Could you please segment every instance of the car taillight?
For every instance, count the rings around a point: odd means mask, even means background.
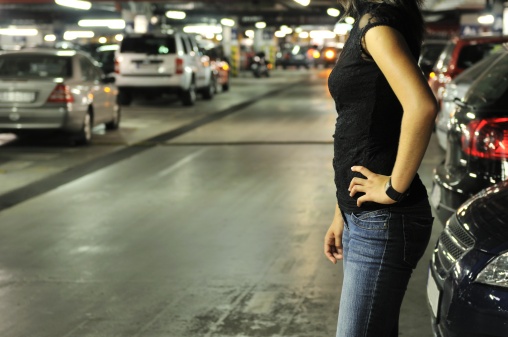
[[[176,74],[183,74],[184,70],[183,61],[183,59],[179,58],[177,58],[176,61]]]
[[[462,143],[462,150],[467,154],[474,157],[490,159],[508,159],[508,120],[507,116],[502,118],[495,118],[476,120],[469,123],[462,133],[461,141]]]
[[[120,74],[120,63],[118,59],[119,58],[115,58],[114,63],[114,71],[116,74]]]
[[[74,102],[74,98],[70,90],[69,86],[67,86],[63,84],[57,84],[56,86],[50,95],[47,100],[48,103],[72,103]]]

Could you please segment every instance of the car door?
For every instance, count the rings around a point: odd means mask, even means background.
[[[210,66],[210,58],[202,53],[199,48],[199,47],[193,37],[189,37],[190,44],[195,55],[196,65],[196,75],[199,88],[200,87],[204,87],[208,85],[210,80],[211,71]]]
[[[89,59],[84,56],[80,55],[79,60],[81,71],[81,77],[83,85],[83,90],[87,91],[90,102],[93,108],[94,116],[94,124],[99,124],[111,119],[111,113],[109,113],[107,107],[109,92],[107,92],[106,86],[102,83],[101,74],[96,68],[96,67]]]

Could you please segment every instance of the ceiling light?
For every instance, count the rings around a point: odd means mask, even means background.
[[[91,2],[87,1],[77,0],[55,0],[55,3],[62,6],[74,8],[76,9],[89,10],[92,6]]]
[[[256,22],[255,25],[255,27],[259,29],[263,29],[266,28],[266,22]]]
[[[222,28],[219,24],[219,26],[213,25],[188,25],[183,28],[184,33],[191,33],[205,35],[208,33],[221,34],[222,32]]]
[[[227,18],[223,18],[222,20],[221,18],[221,24],[225,26],[233,27],[235,25],[235,21],[232,19]]]
[[[169,19],[181,20],[185,19],[186,15],[186,13],[182,11],[167,11],[166,13],[166,17],[171,18]]]
[[[309,33],[307,32],[300,32],[299,35],[300,38],[305,39],[309,38]]]
[[[283,38],[287,35],[283,32],[281,31],[277,31],[274,33],[275,37],[279,38]]]
[[[327,10],[327,14],[330,16],[334,17],[338,17],[340,15],[340,11],[338,9],[334,8],[328,8]]]
[[[219,34],[220,35],[216,35],[216,40],[218,41],[222,41],[223,40],[223,36]]]
[[[487,25],[493,24],[495,20],[494,16],[490,14],[486,14],[488,15],[482,15],[478,17],[478,21],[480,24]]]
[[[63,36],[64,40],[73,40],[79,38],[90,38],[94,37],[94,32],[92,31],[66,31]]]
[[[115,36],[115,40],[120,42],[121,41],[123,40],[123,36],[122,34],[118,34]]]
[[[329,39],[334,38],[336,37],[336,33],[333,32],[328,30],[315,30],[310,32],[310,37],[314,39]]]
[[[103,44],[107,43],[107,38],[105,37],[100,37],[98,40],[99,43]]]
[[[308,6],[310,4],[310,0],[293,0],[297,3],[303,6]]]
[[[34,36],[38,35],[38,30],[36,29],[28,29],[10,28],[2,28],[4,29],[0,29],[0,35],[20,36]]]
[[[246,31],[245,32],[245,36],[247,36],[247,37],[252,39],[253,37],[254,39],[255,33],[253,30],[248,30]]]
[[[45,35],[44,40],[48,42],[52,42],[56,41],[56,35],[52,34],[47,34],[49,35]]]
[[[334,32],[338,35],[345,35],[352,29],[352,25],[345,23],[338,23],[335,25]]]
[[[85,19],[79,21],[78,24],[81,27],[107,27],[111,29],[124,29],[126,25],[124,20],[122,19]]]
[[[351,17],[347,17],[343,20],[348,24],[352,24],[351,25],[355,23],[355,19]]]

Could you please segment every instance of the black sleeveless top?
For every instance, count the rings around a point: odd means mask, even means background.
[[[391,175],[396,159],[402,119],[402,107],[386,79],[377,65],[363,48],[362,40],[369,29],[380,25],[389,26],[400,32],[404,37],[416,61],[420,52],[420,46],[417,42],[409,16],[396,7],[385,4],[368,4],[361,9],[339,59],[328,80],[329,91],[335,102],[338,115],[334,136],[334,154],[333,165],[335,173],[336,195],[338,204],[342,211],[349,213],[388,208],[413,206],[427,197],[427,191],[417,174],[409,187],[409,196],[399,203],[388,205],[384,205],[371,202],[363,203],[361,208],[357,207],[356,199],[364,194],[358,192],[353,199],[349,195],[348,187],[353,177],[363,177],[362,175],[351,171],[351,167],[357,165],[364,166],[376,174]]]

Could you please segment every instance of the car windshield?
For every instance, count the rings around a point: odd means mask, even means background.
[[[127,37],[122,41],[121,48],[121,53],[131,53],[154,54],[172,54],[176,53],[176,43],[174,37],[158,37],[143,36],[139,37]]]
[[[66,56],[62,56],[38,54],[25,54],[21,55],[17,53],[0,55],[0,77],[35,79],[46,78],[67,78],[72,76],[72,65],[71,58]]]
[[[505,53],[487,70],[481,76],[472,86],[469,93],[469,97],[467,99],[467,103],[478,107],[495,104],[500,98],[506,98],[506,92],[508,89],[508,53]]]
[[[483,59],[457,76],[453,81],[454,83],[458,85],[462,84],[471,83],[477,79],[484,71],[494,63],[496,59],[500,57],[501,53],[494,53],[487,56]]]
[[[434,64],[442,52],[445,45],[444,43],[432,43],[428,42],[430,43],[426,43],[422,46],[421,57],[420,62],[424,62],[428,64]]]
[[[487,55],[493,51],[498,51],[503,49],[503,43],[499,42],[495,43],[485,43],[468,45],[463,47],[460,52],[457,62],[457,67],[464,69],[468,68],[477,62],[481,60]]]

